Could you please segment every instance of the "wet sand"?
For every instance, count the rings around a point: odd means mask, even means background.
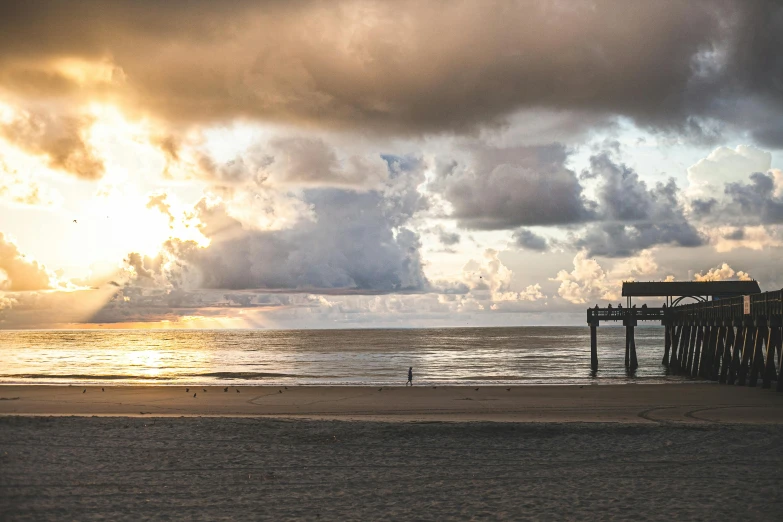
[[[779,519],[783,500],[777,477],[783,462],[783,397],[769,390],[689,384],[681,385],[489,388],[361,388],[259,387],[206,389],[104,387],[85,387],[0,386],[0,520],[403,520],[536,519],[637,520]]]
[[[215,416],[248,416],[323,419],[397,421],[584,422],[654,423],[659,422],[694,423],[783,423],[783,395],[773,391],[715,384],[679,384],[675,385],[558,386],[477,387],[263,387],[213,387],[177,387],[159,386],[125,387],[68,386],[0,386],[0,415]]]

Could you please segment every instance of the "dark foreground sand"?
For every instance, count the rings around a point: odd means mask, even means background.
[[[0,417],[0,511],[3,520],[294,520],[442,520],[455,519],[780,520],[783,501],[780,474],[783,463],[783,425],[686,425],[515,423],[399,423],[236,418]]]
[[[711,385],[561,387],[408,389],[330,388],[243,388],[225,393],[222,388],[198,389],[196,399],[178,388],[110,388],[26,387],[0,387],[0,444],[0,520],[281,520],[618,519],[780,520],[783,509],[783,491],[779,479],[783,463],[783,397],[767,390]]]

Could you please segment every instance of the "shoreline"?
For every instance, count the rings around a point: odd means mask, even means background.
[[[639,384],[620,386],[584,385],[456,386],[277,386],[110,386],[0,385],[0,416],[194,417],[278,418],[332,420],[360,420],[394,422],[498,422],[539,423],[544,422],[664,424],[783,424],[783,394],[757,388],[686,382],[677,384]]]

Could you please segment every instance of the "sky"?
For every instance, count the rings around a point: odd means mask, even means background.
[[[0,11],[0,328],[332,328],[548,325],[583,324],[585,307],[619,302],[622,281],[757,279],[763,291],[783,288],[783,10],[779,2],[747,0],[629,2],[625,1],[328,1],[85,0],[32,2],[5,0]]]

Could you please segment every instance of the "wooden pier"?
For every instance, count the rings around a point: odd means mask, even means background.
[[[601,322],[609,321],[620,322],[626,327],[625,366],[630,373],[638,367],[634,330],[639,321],[658,321],[665,329],[662,364],[672,373],[731,384],[756,387],[760,380],[762,388],[770,388],[775,381],[777,391],[783,391],[783,290],[745,294],[739,293],[759,287],[757,283],[732,281],[699,283],[624,283],[623,295],[629,297],[626,308],[592,308],[587,310],[587,321],[591,329],[591,366],[594,372],[598,369],[597,344],[597,328]],[[664,296],[669,306],[637,308],[631,304],[631,296]],[[685,297],[693,298],[696,302],[682,305],[678,303]],[[632,285],[648,285],[636,288]]]

